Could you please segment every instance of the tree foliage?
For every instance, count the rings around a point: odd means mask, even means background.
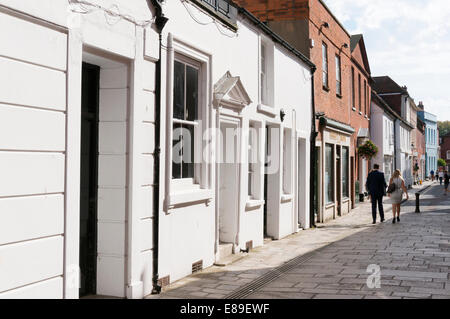
[[[442,136],[449,134],[450,134],[450,121],[441,121],[443,122],[438,121],[439,135]]]
[[[438,167],[445,167],[446,165],[446,161],[444,159],[440,158],[439,160],[438,158]]]

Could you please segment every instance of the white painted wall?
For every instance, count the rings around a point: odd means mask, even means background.
[[[216,127],[216,108],[212,106],[212,86],[227,72],[239,77],[252,102],[238,113],[230,111],[221,111],[241,119],[244,128],[248,127],[248,120],[257,121],[262,127],[273,124],[282,128],[291,128],[296,137],[304,137],[307,151],[300,156],[309,173],[309,143],[311,116],[311,88],[309,71],[302,62],[277,44],[274,45],[274,92],[273,105],[269,105],[269,112],[257,111],[260,102],[259,89],[259,64],[258,60],[261,37],[261,31],[247,21],[240,19],[238,23],[238,36],[234,38],[234,33],[219,25],[210,24],[204,25],[195,22],[181,1],[169,1],[164,6],[164,11],[169,20],[163,32],[163,45],[167,46],[169,32],[173,35],[176,53],[179,48],[184,47],[183,53],[195,59],[197,55],[205,57],[209,72],[204,83],[210,97],[207,101],[211,121],[209,127]],[[202,260],[204,267],[211,265],[215,257],[215,213],[217,204],[213,198],[209,203],[183,204],[165,211],[161,208],[160,215],[160,238],[159,273],[160,277],[170,276],[171,283],[190,274],[192,263]],[[279,170],[269,176],[269,187],[273,193],[268,203],[269,234],[276,238],[281,238],[296,231],[297,213],[295,209],[296,196],[285,203],[281,203],[281,176]],[[257,205],[251,209],[246,208],[247,200],[247,165],[245,161],[241,166],[239,186],[239,240],[237,249],[245,249],[246,242],[253,241],[253,247],[263,245],[263,205]],[[201,187],[208,188],[214,193],[217,173],[214,165],[208,167],[207,182]],[[189,11],[199,21],[210,22],[212,18],[186,2]],[[163,87],[162,100],[162,123],[165,123],[166,112],[170,107],[166,105],[167,95],[172,93]],[[165,187],[165,159],[166,153],[161,158],[161,190]],[[299,204],[303,207],[304,221],[309,214],[309,195]],[[263,169],[261,168],[260,184],[261,199],[263,195]],[[242,137],[241,148],[245,154],[248,141]],[[279,115],[281,108],[287,113],[282,124]],[[165,145],[167,137],[162,129],[161,145]],[[167,51],[163,50],[163,65],[167,65]],[[292,143],[292,155],[296,152],[296,143]],[[165,197],[162,192],[159,202],[164,203]],[[294,185],[293,194],[297,192],[298,185]],[[167,83],[163,75],[163,86]],[[282,156],[278,155],[278,161],[282,161]],[[223,35],[217,28],[230,36]],[[261,145],[266,145],[263,137]],[[185,249],[193,246],[196,249]],[[292,163],[295,168],[298,163]],[[178,194],[171,193],[171,197]],[[195,191],[190,192],[195,196]],[[243,159],[247,156],[241,155]]]
[[[68,2],[57,0],[29,1],[0,0],[0,27],[8,31],[0,34],[0,137],[0,172],[2,179],[0,186],[0,259],[9,261],[0,265],[0,298],[78,298],[79,187],[81,63],[83,59],[83,48],[93,48],[102,55],[132,62],[131,77],[126,69],[103,68],[100,98],[100,155],[98,292],[117,296],[142,297],[151,291],[152,221],[152,190],[154,139],[154,84],[157,41],[153,29],[148,29],[145,35],[154,42],[146,42],[144,59],[144,31],[130,22],[106,16],[100,9],[84,15],[72,14]],[[114,0],[91,2],[109,8],[116,4],[121,13],[143,20],[152,19],[152,13],[145,0],[134,1]],[[131,101],[129,115],[126,107],[127,101]]]

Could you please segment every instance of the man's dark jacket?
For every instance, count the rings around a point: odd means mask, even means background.
[[[387,185],[385,180],[385,176],[384,173],[377,170],[375,170],[370,173],[369,174],[367,179],[366,186],[368,190],[370,195],[375,198],[378,197],[383,197],[385,194]]]

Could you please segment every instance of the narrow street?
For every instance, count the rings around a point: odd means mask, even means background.
[[[410,200],[402,205],[401,223],[392,224],[392,213],[389,205],[385,204],[386,216],[386,223],[373,225],[371,216],[369,203],[364,203],[347,215],[332,221],[315,229],[303,231],[279,241],[274,241],[252,251],[244,258],[226,267],[214,266],[172,284],[159,295],[148,296],[148,298],[285,298],[291,299],[314,298],[354,298],[358,299],[375,298],[450,298],[450,196],[443,196],[443,187],[436,182],[421,195],[421,214],[415,213],[415,189],[410,191]],[[380,277],[373,273],[379,270]]]

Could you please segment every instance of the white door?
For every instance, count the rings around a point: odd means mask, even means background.
[[[239,129],[239,122],[227,121],[223,120],[220,124],[221,140],[219,159],[219,200],[218,204],[219,208],[219,241],[222,243],[236,243],[236,238],[238,227],[239,188]]]

